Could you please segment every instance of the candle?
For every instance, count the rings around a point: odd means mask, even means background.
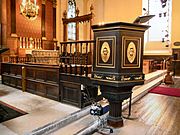
[[[36,0],[34,0],[34,4],[36,5]]]

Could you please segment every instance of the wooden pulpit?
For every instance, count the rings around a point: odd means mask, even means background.
[[[95,85],[100,85],[101,90],[102,94],[109,102],[110,107],[109,114],[107,121],[109,125],[115,127],[119,127],[123,126],[123,122],[121,114],[122,112],[122,104],[123,100],[129,98],[132,92],[132,88],[136,85],[140,85],[144,83],[144,75],[142,70],[143,68],[143,56],[144,36],[144,32],[150,27],[146,25],[135,24],[120,22],[112,23],[102,25],[96,25],[92,26],[96,43],[94,47],[93,60],[93,65],[92,80]]]

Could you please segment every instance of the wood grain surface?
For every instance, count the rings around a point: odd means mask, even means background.
[[[178,97],[167,96],[158,94],[154,94],[150,93],[146,95],[141,99],[134,104],[132,106],[131,117],[134,118],[133,121],[137,121],[142,122],[146,125],[148,125],[151,127],[146,134],[147,135],[180,135],[180,98]],[[169,85],[168,87],[180,88],[180,78],[174,78],[175,84],[173,85]],[[123,111],[123,115],[125,115],[128,113],[128,109],[127,109]]]

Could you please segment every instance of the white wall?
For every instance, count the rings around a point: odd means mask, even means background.
[[[121,21],[122,22],[128,22],[130,23],[134,21],[136,17],[142,14],[142,0],[76,0],[77,2],[77,7],[78,7],[80,11],[80,15],[83,15],[91,12],[89,10],[91,4],[93,4],[94,8],[93,12],[94,14],[93,24],[98,24],[103,22],[104,23]],[[180,10],[179,6],[180,4],[180,0],[173,0],[172,7],[172,41],[169,47],[166,47],[167,43],[157,42],[150,42],[146,44],[145,43],[144,51],[145,55],[150,55],[148,54],[155,55],[159,54],[166,55],[170,55],[171,53],[171,46],[172,48],[174,42],[176,41],[180,41],[180,16],[179,14]],[[57,34],[58,40],[63,40],[62,36],[63,36],[62,32],[63,28],[62,25],[62,21],[58,23],[58,20],[61,20],[62,15],[62,13],[66,8],[67,4],[67,0],[60,0],[60,10],[58,8],[58,12],[59,14],[60,12],[61,16],[58,16],[59,19],[57,20],[58,25]],[[81,40],[86,39],[88,39],[89,31],[89,27],[86,23],[86,25],[83,24],[80,28],[80,38]]]

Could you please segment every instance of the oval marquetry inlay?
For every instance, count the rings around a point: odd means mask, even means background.
[[[129,62],[132,63],[133,63],[136,57],[136,47],[134,43],[132,42],[130,42],[127,49],[127,57]]]
[[[101,48],[101,57],[103,62],[105,63],[109,60],[110,56],[110,47],[108,43],[109,42],[104,42]]]

